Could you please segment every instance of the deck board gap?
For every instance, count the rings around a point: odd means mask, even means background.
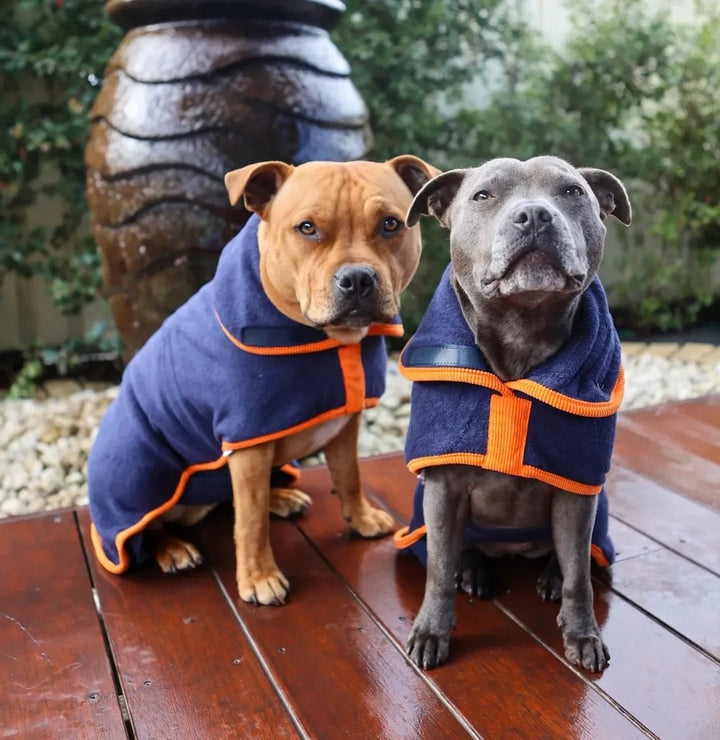
[[[247,641],[259,665],[298,734],[302,740],[311,740],[311,736],[307,732],[291,704],[289,699],[285,692],[279,684],[268,663],[259,645],[245,623],[232,596],[228,592],[217,570],[213,567],[208,567],[219,589],[236,621]]]
[[[112,649],[99,595],[97,590],[89,560],[89,554],[86,548],[86,544],[82,534],[82,528],[76,510],[73,510],[72,514],[80,545],[91,588],[92,597],[107,657],[119,707],[125,726],[125,731],[129,740],[136,740],[137,736],[128,708],[116,659]]]
[[[592,579],[594,583],[605,587],[612,591],[613,594],[632,607],[650,619],[669,633],[680,640],[716,665],[720,666],[720,659],[690,639],[667,622],[659,618],[652,612],[648,610],[621,591],[614,589],[612,585],[593,576]]]
[[[720,577],[720,572],[700,562],[672,546],[657,539],[646,531],[638,528],[637,526],[626,520],[621,515],[611,514],[610,516],[641,535],[654,542],[659,546],[642,553],[623,558],[621,562],[625,562],[664,550],[671,552],[712,575]]]

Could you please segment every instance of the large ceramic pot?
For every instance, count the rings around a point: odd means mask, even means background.
[[[225,171],[268,158],[297,163],[310,160],[346,160],[364,157],[369,141],[366,109],[349,76],[349,65],[327,35],[345,8],[339,0],[228,0],[224,1],[113,0],[105,6],[110,17],[129,31],[108,64],[102,88],[92,110],[90,137],[86,149],[87,192],[95,237],[102,255],[104,283],[127,358],[137,350],[165,318],[212,276],[220,249],[248,218],[246,211],[230,208],[223,184]]]

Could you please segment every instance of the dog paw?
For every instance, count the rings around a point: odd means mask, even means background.
[[[536,584],[536,590],[538,594],[544,601],[555,602],[560,601],[562,597],[562,593],[563,579],[559,572],[556,574],[548,574],[545,570],[539,577]]]
[[[289,582],[279,569],[275,569],[267,573],[257,574],[245,577],[238,577],[238,589],[240,598],[246,602],[255,604],[272,605],[281,605],[285,603],[289,587]]]
[[[281,518],[289,518],[297,515],[301,515],[312,503],[311,497],[307,494],[297,489],[279,488],[270,488],[270,512]]]
[[[565,652],[565,656],[570,663],[581,666],[586,669],[593,672],[601,672],[606,668],[610,660],[609,650],[602,640],[599,633],[594,634],[580,635],[572,634],[563,636]]]
[[[395,521],[391,515],[380,509],[369,506],[365,506],[361,512],[349,518],[350,527],[359,534],[364,537],[379,537],[394,532],[397,526]]]
[[[164,532],[154,547],[153,556],[163,572],[173,574],[194,568],[203,563],[203,558],[195,546]]]
[[[494,588],[494,571],[493,564],[487,556],[477,550],[470,548],[462,551],[456,579],[456,587],[471,596],[476,596],[483,599],[491,599]]]
[[[435,625],[418,618],[413,625],[406,644],[406,653],[415,665],[425,670],[438,666],[447,660],[449,654],[450,628],[443,629],[440,625]]]
[[[539,577],[536,584],[536,590],[538,594],[544,601],[554,602],[561,601],[562,595],[563,579],[559,564],[554,553],[550,558],[543,571]]]

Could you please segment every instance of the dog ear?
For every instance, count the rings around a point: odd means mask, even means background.
[[[264,209],[294,169],[292,166],[280,161],[270,161],[254,164],[226,173],[224,180],[231,205],[236,205],[242,195],[244,198],[244,205],[248,210],[262,214]]]
[[[450,227],[446,216],[447,210],[465,177],[466,171],[461,169],[457,169],[446,172],[435,177],[425,184],[415,197],[409,208],[406,219],[407,226],[412,227],[418,222],[420,215],[433,215],[444,227]]]
[[[394,169],[413,195],[414,195],[432,178],[441,173],[441,171],[425,162],[421,159],[412,155],[399,155],[385,162]]]
[[[625,225],[630,225],[632,218],[632,211],[630,201],[626,189],[620,180],[609,172],[599,169],[581,167],[578,171],[588,183],[597,197],[601,211],[600,216],[603,221],[611,214]]]

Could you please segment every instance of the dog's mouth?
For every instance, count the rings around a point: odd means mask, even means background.
[[[366,311],[359,308],[355,308],[337,315],[317,326],[322,329],[333,328],[361,328],[368,327],[376,319]]]
[[[568,273],[558,259],[552,254],[540,249],[531,249],[516,257],[499,276],[489,276],[481,282],[481,288],[486,297],[500,296],[504,297],[527,293],[540,295],[550,293],[575,293],[582,289],[586,275],[580,272]]]
[[[329,318],[321,320],[315,320],[308,316],[305,317],[317,328],[322,330],[352,328],[352,329],[365,328],[369,327],[372,323],[390,323],[394,318],[395,314],[389,315],[387,313],[376,308],[369,308],[358,306],[352,308],[343,310],[334,314]]]

